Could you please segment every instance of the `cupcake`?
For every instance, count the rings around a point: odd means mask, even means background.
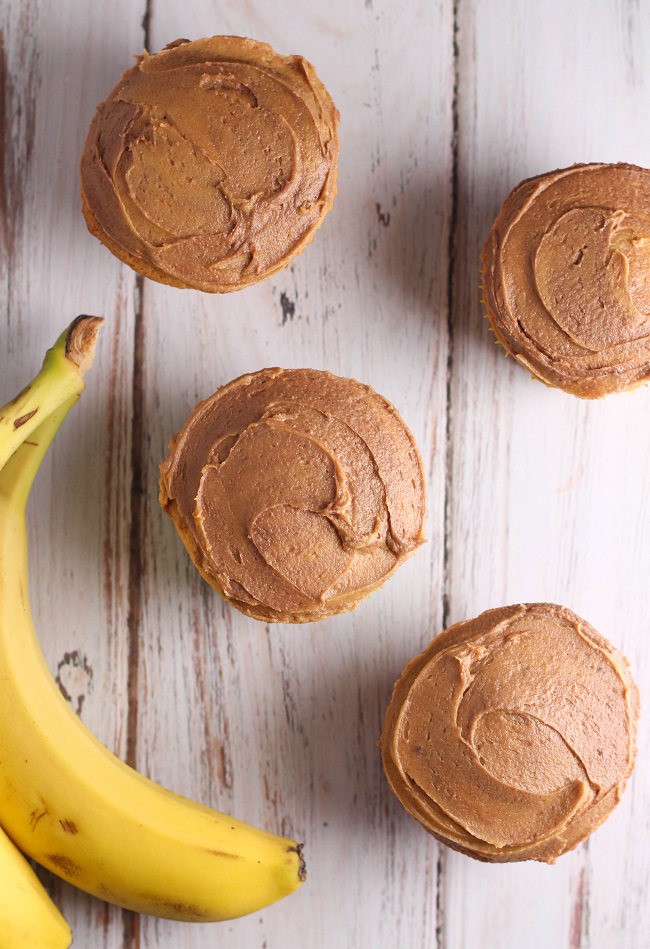
[[[489,235],[482,256],[484,296],[490,320],[498,341],[535,377],[547,384],[588,400],[639,386],[650,378],[650,171],[627,164],[584,164],[529,179],[518,185],[506,199]]]
[[[535,860],[551,863],[582,841],[606,819],[619,800],[634,766],[639,697],[625,657],[583,620],[567,609],[549,603],[496,608],[446,630],[406,667],[395,687],[386,715],[381,740],[382,759],[389,784],[405,808],[438,840],[465,854],[487,862]]]
[[[413,438],[395,408],[368,386],[321,371],[272,369],[240,377],[195,407],[180,433],[171,442],[169,455],[161,465],[160,499],[202,576],[235,608],[260,621],[296,623],[314,621],[355,608],[374,590],[381,586],[424,540],[425,488],[421,459]]]
[[[312,66],[300,56],[282,57],[266,44],[243,38],[219,36],[196,41],[178,40],[156,54],[139,56],[94,114],[81,159],[82,206],[88,229],[120,259],[144,276],[174,286],[219,293],[241,289],[283,269],[310,242],[332,204],[336,192],[338,112]]]

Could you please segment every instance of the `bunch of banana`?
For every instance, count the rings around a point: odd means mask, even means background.
[[[50,674],[35,635],[29,607],[25,507],[33,479],[60,424],[84,387],[83,374],[92,362],[100,319],[80,316],[47,354],[41,372],[13,401],[0,409],[0,718],[0,825],[21,851],[71,883],[103,899],[138,912],[177,919],[202,921],[228,919],[258,910],[297,889],[305,877],[300,845],[296,842],[266,833],[166,790],[119,761],[85,727],[63,698]],[[3,949],[69,946],[70,932],[28,865],[7,838],[0,834],[0,941]],[[28,938],[13,934],[20,919],[32,921]],[[21,895],[6,886],[11,876]]]

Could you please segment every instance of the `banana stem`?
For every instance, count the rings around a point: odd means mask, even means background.
[[[72,398],[76,400],[85,387],[83,375],[92,364],[97,336],[103,320],[99,317],[79,316],[68,328],[46,354],[42,368],[33,381],[12,400],[0,409],[0,471],[20,445],[28,439],[44,420],[63,403]]]
[[[42,417],[39,425],[30,433],[30,437],[19,445],[0,470],[0,499],[16,508],[16,512],[24,513],[28,497],[36,474],[60,426],[70,410],[77,403],[78,395],[74,395],[61,404],[52,409],[47,417]]]

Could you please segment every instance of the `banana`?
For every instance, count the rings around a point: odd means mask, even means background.
[[[70,927],[53,903],[28,862],[7,836],[0,829],[0,945],[6,949],[68,949],[72,940]]]
[[[204,921],[230,919],[256,911],[298,889],[305,877],[301,846],[291,839],[275,836],[168,791],[121,762],[94,737],[66,703],[49,672],[36,637],[29,608],[25,506],[34,477],[58,427],[84,387],[83,374],[92,361],[100,320],[88,317],[77,320],[47,354],[41,372],[27,389],[0,412],[0,551],[0,824],[24,853],[78,887],[105,900],[138,912],[181,920]]]

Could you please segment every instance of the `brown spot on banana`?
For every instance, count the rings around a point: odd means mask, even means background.
[[[150,897],[146,897],[147,902],[152,904],[155,909],[155,915],[175,919],[182,919],[188,921],[198,921],[205,920],[206,916],[205,910],[193,904],[188,904],[181,902],[156,899],[152,901]]]
[[[44,805],[41,810],[35,808],[30,814],[30,826],[32,831],[35,831],[38,824],[41,819],[50,813]]]
[[[42,860],[38,861],[49,867],[72,882],[82,876],[82,867],[66,855],[53,853],[55,854],[44,854]]]
[[[37,408],[15,419],[13,424],[15,429],[19,428],[28,421],[35,415],[38,410],[38,406]]]
[[[75,835],[79,832],[78,828],[75,822],[69,819],[60,819],[59,822],[64,832],[69,833]]]

